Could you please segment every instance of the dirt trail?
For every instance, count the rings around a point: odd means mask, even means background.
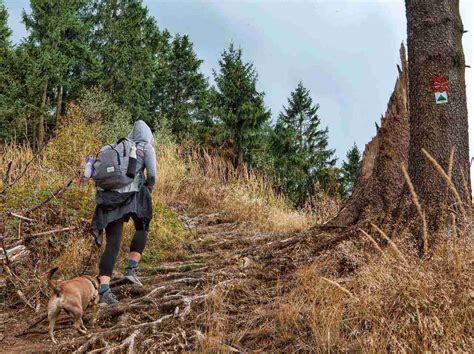
[[[194,233],[196,240],[187,258],[179,262],[163,264],[151,273],[142,274],[143,288],[125,284],[116,284],[114,292],[120,300],[120,304],[100,308],[98,326],[82,337],[71,328],[69,319],[59,320],[54,333],[59,344],[53,347],[47,333],[47,319],[20,335],[39,315],[28,309],[23,309],[14,314],[8,313],[4,315],[1,342],[3,350],[28,352],[53,350],[85,352],[89,351],[100,352],[107,347],[110,352],[121,352],[127,350],[131,352],[181,350],[187,351],[196,349],[199,342],[206,342],[214,347],[232,351],[245,349],[206,337],[209,323],[215,323],[215,317],[209,310],[224,295],[233,299],[226,309],[226,316],[232,319],[232,326],[239,326],[239,317],[245,317],[257,306],[275,295],[275,284],[289,269],[296,266],[296,260],[291,258],[285,249],[280,248],[292,239],[286,234],[252,232],[246,223],[230,222],[223,213],[210,213],[191,216],[178,207],[177,212],[185,225]],[[90,317],[89,310],[85,318],[87,328]],[[300,259],[305,258],[304,251]]]

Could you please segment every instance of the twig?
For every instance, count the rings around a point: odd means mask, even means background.
[[[4,185],[8,185],[10,172],[11,172],[12,162],[13,161],[9,161],[6,173],[4,179]]]
[[[6,265],[9,269],[10,267],[10,261],[8,255],[8,253],[5,246],[4,240],[4,236],[2,235],[1,234],[0,239],[1,244],[5,259]]]
[[[54,192],[43,201],[28,210],[27,213],[33,212],[34,211],[40,208],[45,205],[52,199],[62,194],[65,190],[71,186],[74,180],[74,178],[73,178],[69,180],[66,185],[63,186]]]
[[[43,147],[28,161],[23,170],[13,181],[5,186],[1,192],[0,190],[0,195],[5,193],[5,192],[19,181],[26,173],[31,163],[35,160],[40,156],[45,145],[43,145]]]
[[[135,331],[139,331],[142,329],[147,329],[151,327],[153,328],[162,323],[173,318],[173,314],[169,315],[166,315],[154,321],[141,323],[137,325],[134,325],[130,327],[119,327],[113,330],[103,331],[98,333],[93,336],[79,347],[74,353],[84,353],[88,351],[92,344],[100,338],[112,336],[122,332],[128,329],[134,329]]]
[[[36,220],[32,219],[16,213],[12,212],[7,212],[7,215],[10,217],[14,217],[19,219],[22,220],[29,222],[36,222]]]
[[[27,238],[37,237],[38,236],[43,236],[58,233],[75,230],[79,227],[66,227],[66,228],[51,230],[43,232],[32,234],[27,236]]]

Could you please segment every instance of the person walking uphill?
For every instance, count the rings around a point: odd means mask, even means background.
[[[106,237],[106,245],[99,264],[99,277],[100,283],[99,292],[101,304],[113,304],[118,302],[111,290],[109,284],[120,247],[124,223],[132,219],[135,227],[135,231],[128,256],[128,263],[124,273],[124,278],[135,284],[142,285],[136,274],[141,255],[145,247],[148,229],[152,216],[151,192],[156,180],[156,156],[153,146],[153,134],[145,122],[140,120],[135,122],[132,130],[127,139],[120,139],[116,145],[108,145],[102,148],[94,165],[94,171],[98,171],[95,180],[97,189],[96,198],[96,206],[91,227],[98,246],[102,244],[104,228]],[[121,161],[127,161],[128,158],[128,170],[133,169],[134,178],[127,170],[127,177],[114,173],[121,170]],[[108,188],[107,182],[111,186],[117,185],[117,179],[125,179],[126,185],[120,188]],[[109,163],[110,167],[104,167],[107,157],[100,160],[101,153],[106,156],[110,156]],[[136,152],[136,170],[131,162]],[[100,175],[101,167],[104,172],[102,179]],[[126,181],[128,177],[131,182]]]

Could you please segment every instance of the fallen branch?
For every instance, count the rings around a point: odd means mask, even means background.
[[[154,321],[149,322],[145,322],[140,324],[127,327],[121,327],[110,330],[102,331],[98,333],[93,336],[79,347],[74,353],[84,353],[89,351],[89,350],[97,340],[101,338],[105,338],[116,335],[126,330],[134,329],[136,333],[136,331],[140,332],[147,329],[156,327],[158,325],[173,318],[173,314],[167,315],[160,318]],[[106,351],[106,348],[101,349]]]
[[[18,218],[18,219],[29,222],[36,222],[36,220],[32,219],[16,213],[12,212],[7,212],[7,215],[10,217]]]
[[[28,213],[32,212],[40,208],[45,205],[52,199],[60,195],[66,191],[72,184],[74,180],[74,178],[71,178],[66,184],[54,192],[44,200],[35,206],[29,209],[27,212]]]
[[[0,255],[0,260],[5,260],[8,267],[9,266],[11,265],[12,261],[11,257],[26,251],[26,247],[22,245],[18,245],[9,249],[6,249],[4,243],[3,237],[0,237],[1,244],[3,253],[3,255]]]
[[[4,241],[4,235],[0,236],[0,240],[2,248],[4,254],[0,259],[5,259],[6,265],[8,267],[10,267],[9,253],[12,252],[12,249],[8,250],[6,249]]]
[[[102,350],[105,354],[115,352],[113,351],[125,352],[125,349],[127,349],[126,353],[130,354],[135,353],[135,342],[139,335],[141,335],[141,331],[139,330],[135,330],[131,335],[124,340],[123,340],[121,344],[115,346],[109,347],[105,347],[89,351],[89,354],[93,353],[102,352]]]
[[[66,227],[66,228],[51,230],[43,232],[32,234],[29,235],[25,238],[29,239],[34,237],[43,236],[59,233],[63,232],[70,231],[78,229],[78,227]]]

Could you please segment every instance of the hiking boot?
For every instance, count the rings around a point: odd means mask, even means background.
[[[102,294],[100,294],[99,306],[100,305],[111,305],[116,304],[119,302],[115,296],[110,289],[108,289]]]
[[[125,267],[124,278],[126,279],[130,282],[134,284],[139,286],[143,286],[136,273],[137,268],[127,267],[126,269]]]

